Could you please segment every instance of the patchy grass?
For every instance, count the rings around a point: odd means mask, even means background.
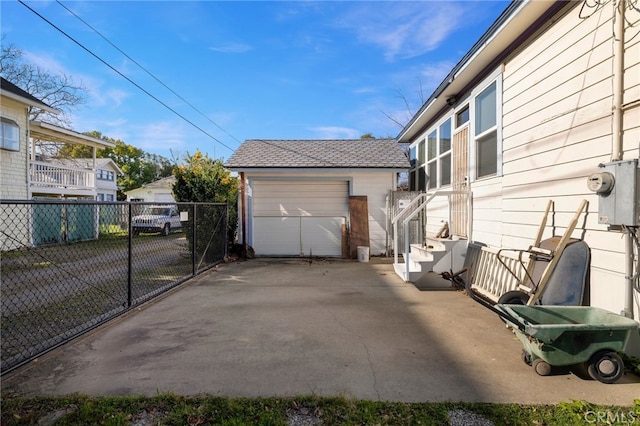
[[[186,397],[168,394],[151,397],[105,397],[99,398],[77,395],[55,398],[34,398],[2,397],[2,425],[62,424],[67,425],[202,425],[206,424],[227,425],[289,425],[293,424],[306,425],[404,425],[408,424],[431,425],[447,425],[454,414],[466,416],[480,416],[491,421],[496,425],[565,425],[588,424],[632,424],[640,421],[640,399],[631,407],[600,406],[581,401],[575,401],[553,405],[489,404],[481,403],[402,403],[354,400],[343,398],[324,398],[313,396],[304,396],[293,398],[226,398],[210,396]]]

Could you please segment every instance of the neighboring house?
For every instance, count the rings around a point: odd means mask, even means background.
[[[399,145],[390,139],[361,139],[357,140],[246,140],[224,164],[231,170],[239,173],[240,184],[239,207],[239,241],[252,246],[257,256],[331,256],[340,257],[354,251],[355,227],[359,233],[358,240],[363,246],[370,246],[370,255],[379,255],[387,252],[386,205],[387,195],[397,187],[397,174],[408,169],[409,162]],[[352,235],[351,247],[345,247],[345,232]],[[353,210],[362,209],[364,205],[368,206],[356,220]]]
[[[94,158],[98,149],[116,146],[113,143],[81,134],[77,132],[47,123],[31,120],[29,130],[32,142],[29,159],[29,198],[89,199],[94,201],[98,196],[98,189],[97,174],[99,170],[98,158]],[[38,148],[51,142],[58,143],[67,143],[84,145],[93,147],[93,158],[64,160],[47,157],[45,150]]]
[[[117,201],[117,189],[118,191],[117,180],[118,176],[124,174],[118,166],[111,158],[96,158],[96,187],[97,193],[96,200],[101,201]]]
[[[58,111],[50,107],[43,102],[13,84],[0,76],[0,117],[2,129],[0,151],[0,199],[29,199],[29,134],[29,107],[36,107],[52,113],[58,113]]]
[[[29,109],[33,107],[54,113],[59,112],[5,79],[1,77],[1,101],[2,141],[0,163],[0,199],[30,199],[43,197],[66,198],[79,198],[96,199],[97,193],[95,172],[97,168],[95,158],[89,160],[91,166],[79,168],[58,164],[49,160],[41,148],[45,144],[52,142],[87,145],[94,147],[94,158],[96,149],[116,146],[109,142],[87,136],[80,133],[51,124],[38,121],[29,121]]]
[[[142,187],[134,189],[125,192],[127,201],[170,203],[175,202],[175,199],[173,195],[173,186],[176,180],[174,176],[169,176],[141,186]]]
[[[75,171],[77,175],[81,175],[93,172],[93,167],[95,167],[95,201],[117,201],[117,176],[124,174],[113,160],[109,158],[96,158],[95,160],[87,158],[52,158],[45,161],[49,166],[62,167],[66,170],[71,170]]]
[[[1,77],[0,96],[2,135],[0,150],[0,200],[63,199],[97,199],[99,186],[96,182],[96,172],[98,168],[95,157],[96,149],[116,146],[109,142],[86,136],[74,131],[43,122],[29,120],[30,108],[38,108],[53,113],[57,111],[5,79]],[[3,207],[0,213],[0,243],[2,251],[46,243],[95,238],[98,231],[97,214],[91,206],[74,206],[47,204],[18,205]],[[92,146],[94,157],[84,161],[81,167],[47,157],[52,154],[46,148],[52,144],[68,143]]]
[[[411,143],[410,185],[412,190],[472,190],[473,197],[472,239],[496,247],[526,249],[534,240],[549,199],[555,202],[555,224],[546,227],[544,238],[550,237],[553,229],[561,236],[582,199],[589,201],[588,214],[573,235],[586,241],[591,249],[591,304],[618,313],[639,318],[638,293],[634,297],[632,271],[639,255],[628,232],[618,226],[607,227],[608,216],[599,213],[599,204],[606,201],[587,188],[587,178],[604,164],[619,160],[632,162],[639,157],[640,122],[640,42],[637,11],[628,6],[631,2],[514,1],[452,70],[398,136],[398,141]],[[638,210],[628,223],[608,223],[614,225],[640,226],[640,189],[625,200],[626,208]],[[451,223],[454,235],[466,237],[466,215],[459,215],[461,223]],[[617,187],[625,190],[634,186],[632,178]]]

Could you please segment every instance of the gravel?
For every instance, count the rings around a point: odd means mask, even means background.
[[[495,426],[493,422],[478,414],[465,410],[459,409],[448,411],[449,419],[449,426]]]

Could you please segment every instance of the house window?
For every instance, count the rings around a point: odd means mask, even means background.
[[[425,141],[423,140],[410,149],[410,158],[411,168],[409,176],[409,189],[412,191],[424,191],[426,188],[426,174],[425,170],[426,166],[426,162]]]
[[[112,194],[106,194],[106,201],[111,202],[115,201],[114,200],[114,195]]]
[[[417,186],[416,190],[421,191],[425,191],[427,182],[426,181],[426,163],[425,142],[423,139],[418,145],[418,159],[417,182]]]
[[[430,133],[427,139],[428,151],[428,164],[427,169],[429,178],[428,183],[428,188],[433,189],[451,184],[451,173],[452,169],[451,162],[451,136],[452,132],[451,125],[451,119],[447,119],[444,123]]]
[[[0,148],[7,150],[14,151],[19,151],[20,149],[19,135],[20,133],[19,127],[14,121],[7,119],[3,117],[1,120],[1,143]]]
[[[439,160],[441,167],[440,186],[446,186],[451,184],[451,173],[452,169],[451,162],[451,120],[447,119],[439,128]]]
[[[97,179],[102,180],[110,181],[114,181],[115,177],[115,173],[113,171],[109,171],[101,169],[97,171]]]
[[[410,148],[409,153],[410,164],[409,179],[409,191],[416,191],[417,167],[417,147],[415,146]]]
[[[96,199],[96,201],[104,201],[105,199],[105,194],[99,193],[98,192]]]
[[[476,157],[476,175],[478,178],[497,174],[498,159],[497,155],[498,149],[498,126],[497,119],[498,115],[497,106],[497,85],[495,81],[475,97],[475,128],[474,137]]]
[[[461,110],[456,113],[456,126],[454,127],[458,128],[469,122],[469,106],[467,105]]]
[[[428,188],[431,189],[436,188],[437,184],[438,167],[437,158],[437,131],[434,131],[430,133],[427,139],[428,149],[428,160],[427,173],[429,177],[428,184]]]

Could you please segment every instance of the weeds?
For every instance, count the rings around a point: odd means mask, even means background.
[[[169,394],[162,394],[154,397],[109,397],[95,398],[79,395],[56,398],[2,398],[2,425],[30,425],[44,422],[71,425],[99,424],[104,425],[152,424],[167,425],[200,425],[204,424],[235,425],[257,424],[262,425],[287,425],[298,419],[303,424],[346,425],[403,425],[408,424],[431,425],[447,425],[453,411],[481,416],[497,425],[570,425],[592,423],[596,415],[607,418],[607,424],[627,424],[630,418],[640,419],[640,400],[636,400],[633,407],[598,406],[584,401],[574,401],[553,405],[532,405],[449,402],[441,403],[403,403],[303,396],[294,398],[227,398],[210,396],[188,397]]]

